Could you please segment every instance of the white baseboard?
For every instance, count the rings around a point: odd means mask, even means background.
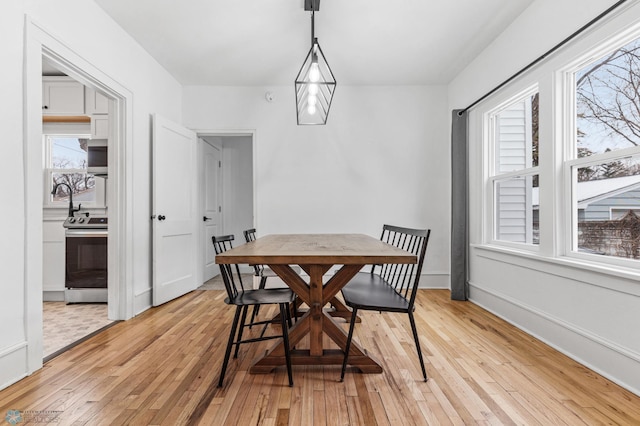
[[[578,362],[633,393],[640,396],[640,354],[609,341],[587,330],[582,329],[559,318],[554,317],[510,297],[475,283],[469,283],[469,300],[474,303],[508,322]]]
[[[152,306],[152,289],[150,288],[134,295],[134,304],[133,308],[134,316],[138,315],[148,309]]]
[[[420,278],[419,287],[421,289],[450,289],[450,273],[439,273],[434,273],[422,274]]]
[[[2,349],[0,349],[0,389],[3,389],[20,380],[28,375],[27,350],[27,342],[24,341]],[[14,373],[19,372],[17,375]]]
[[[58,302],[65,301],[65,292],[63,291],[43,291],[43,301],[48,302]]]

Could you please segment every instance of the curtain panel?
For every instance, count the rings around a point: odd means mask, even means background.
[[[450,264],[451,300],[467,300],[468,296],[468,192],[467,184],[468,180],[467,114],[466,110],[452,110],[451,170],[451,256]]]

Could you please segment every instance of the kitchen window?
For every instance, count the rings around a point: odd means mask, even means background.
[[[70,187],[75,207],[81,204],[86,207],[103,207],[105,198],[104,193],[104,184],[103,179],[97,179],[91,174],[87,173],[87,147],[88,135],[44,135],[45,145],[45,180],[44,187],[45,207],[68,207],[69,199],[69,189]],[[51,194],[52,187],[59,183],[67,184],[59,187],[55,195]]]

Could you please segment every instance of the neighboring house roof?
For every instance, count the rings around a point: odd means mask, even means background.
[[[577,187],[578,203],[578,208],[586,208],[590,204],[640,187],[640,175],[622,177],[582,182],[579,182]]]
[[[640,188],[640,175],[622,177],[580,182],[577,185],[578,209],[585,209],[589,204],[632,190]],[[535,209],[539,206],[539,195],[538,188],[533,188],[532,197],[532,203]]]

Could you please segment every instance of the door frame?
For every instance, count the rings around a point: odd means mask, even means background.
[[[24,119],[25,262],[25,322],[27,349],[27,375],[42,367],[43,340],[42,321],[43,288],[42,275],[43,256],[42,249],[42,196],[43,192],[42,165],[42,58],[45,57],[70,76],[85,85],[101,91],[113,99],[112,130],[113,139],[110,143],[109,158],[109,178],[107,182],[109,217],[108,271],[109,277],[108,304],[108,317],[113,320],[130,319],[133,315],[133,237],[127,225],[132,223],[133,212],[132,175],[132,149],[133,129],[132,93],[100,70],[26,15],[25,20]]]
[[[250,137],[252,142],[252,158],[253,180],[252,184],[253,200],[253,226],[258,228],[257,188],[257,133],[255,129],[229,129],[223,130],[217,129],[191,129],[196,133],[198,140],[198,151],[200,158],[199,165],[199,176],[203,177],[204,167],[203,148],[202,143],[208,143],[200,140],[207,137],[222,137],[237,136]],[[200,236],[199,247],[197,254],[199,260],[198,269],[199,273],[198,282],[203,282],[204,264],[205,253],[204,252],[204,224],[201,224],[199,231]],[[203,209],[204,189],[204,182],[199,182],[200,200],[199,206],[201,210]],[[225,233],[225,219],[223,214],[220,225],[221,233]],[[224,191],[224,183],[221,181],[221,192],[219,195],[222,199]],[[221,147],[221,157],[223,158],[224,147]],[[223,180],[224,173],[221,173],[221,179]],[[224,159],[222,165],[224,168]],[[243,238],[240,243],[244,242]]]
[[[206,186],[204,180],[206,179],[205,164],[204,145],[206,144],[214,148],[219,150],[220,160],[222,162],[222,146],[209,142],[203,138],[200,134],[197,134],[198,166],[198,189],[199,193],[198,208],[200,212],[205,212]],[[202,265],[198,264],[198,267],[202,266],[200,274],[197,278],[198,282],[202,283],[206,282],[204,277],[205,273],[206,255],[206,247],[208,243],[205,239],[206,237],[206,225],[204,221],[199,225],[199,243],[202,250]],[[222,173],[219,171],[218,194],[219,205],[221,205],[222,193]],[[222,235],[222,230],[223,214],[219,211],[218,224],[220,231],[220,235]],[[219,272],[214,272],[214,277],[218,276]]]

